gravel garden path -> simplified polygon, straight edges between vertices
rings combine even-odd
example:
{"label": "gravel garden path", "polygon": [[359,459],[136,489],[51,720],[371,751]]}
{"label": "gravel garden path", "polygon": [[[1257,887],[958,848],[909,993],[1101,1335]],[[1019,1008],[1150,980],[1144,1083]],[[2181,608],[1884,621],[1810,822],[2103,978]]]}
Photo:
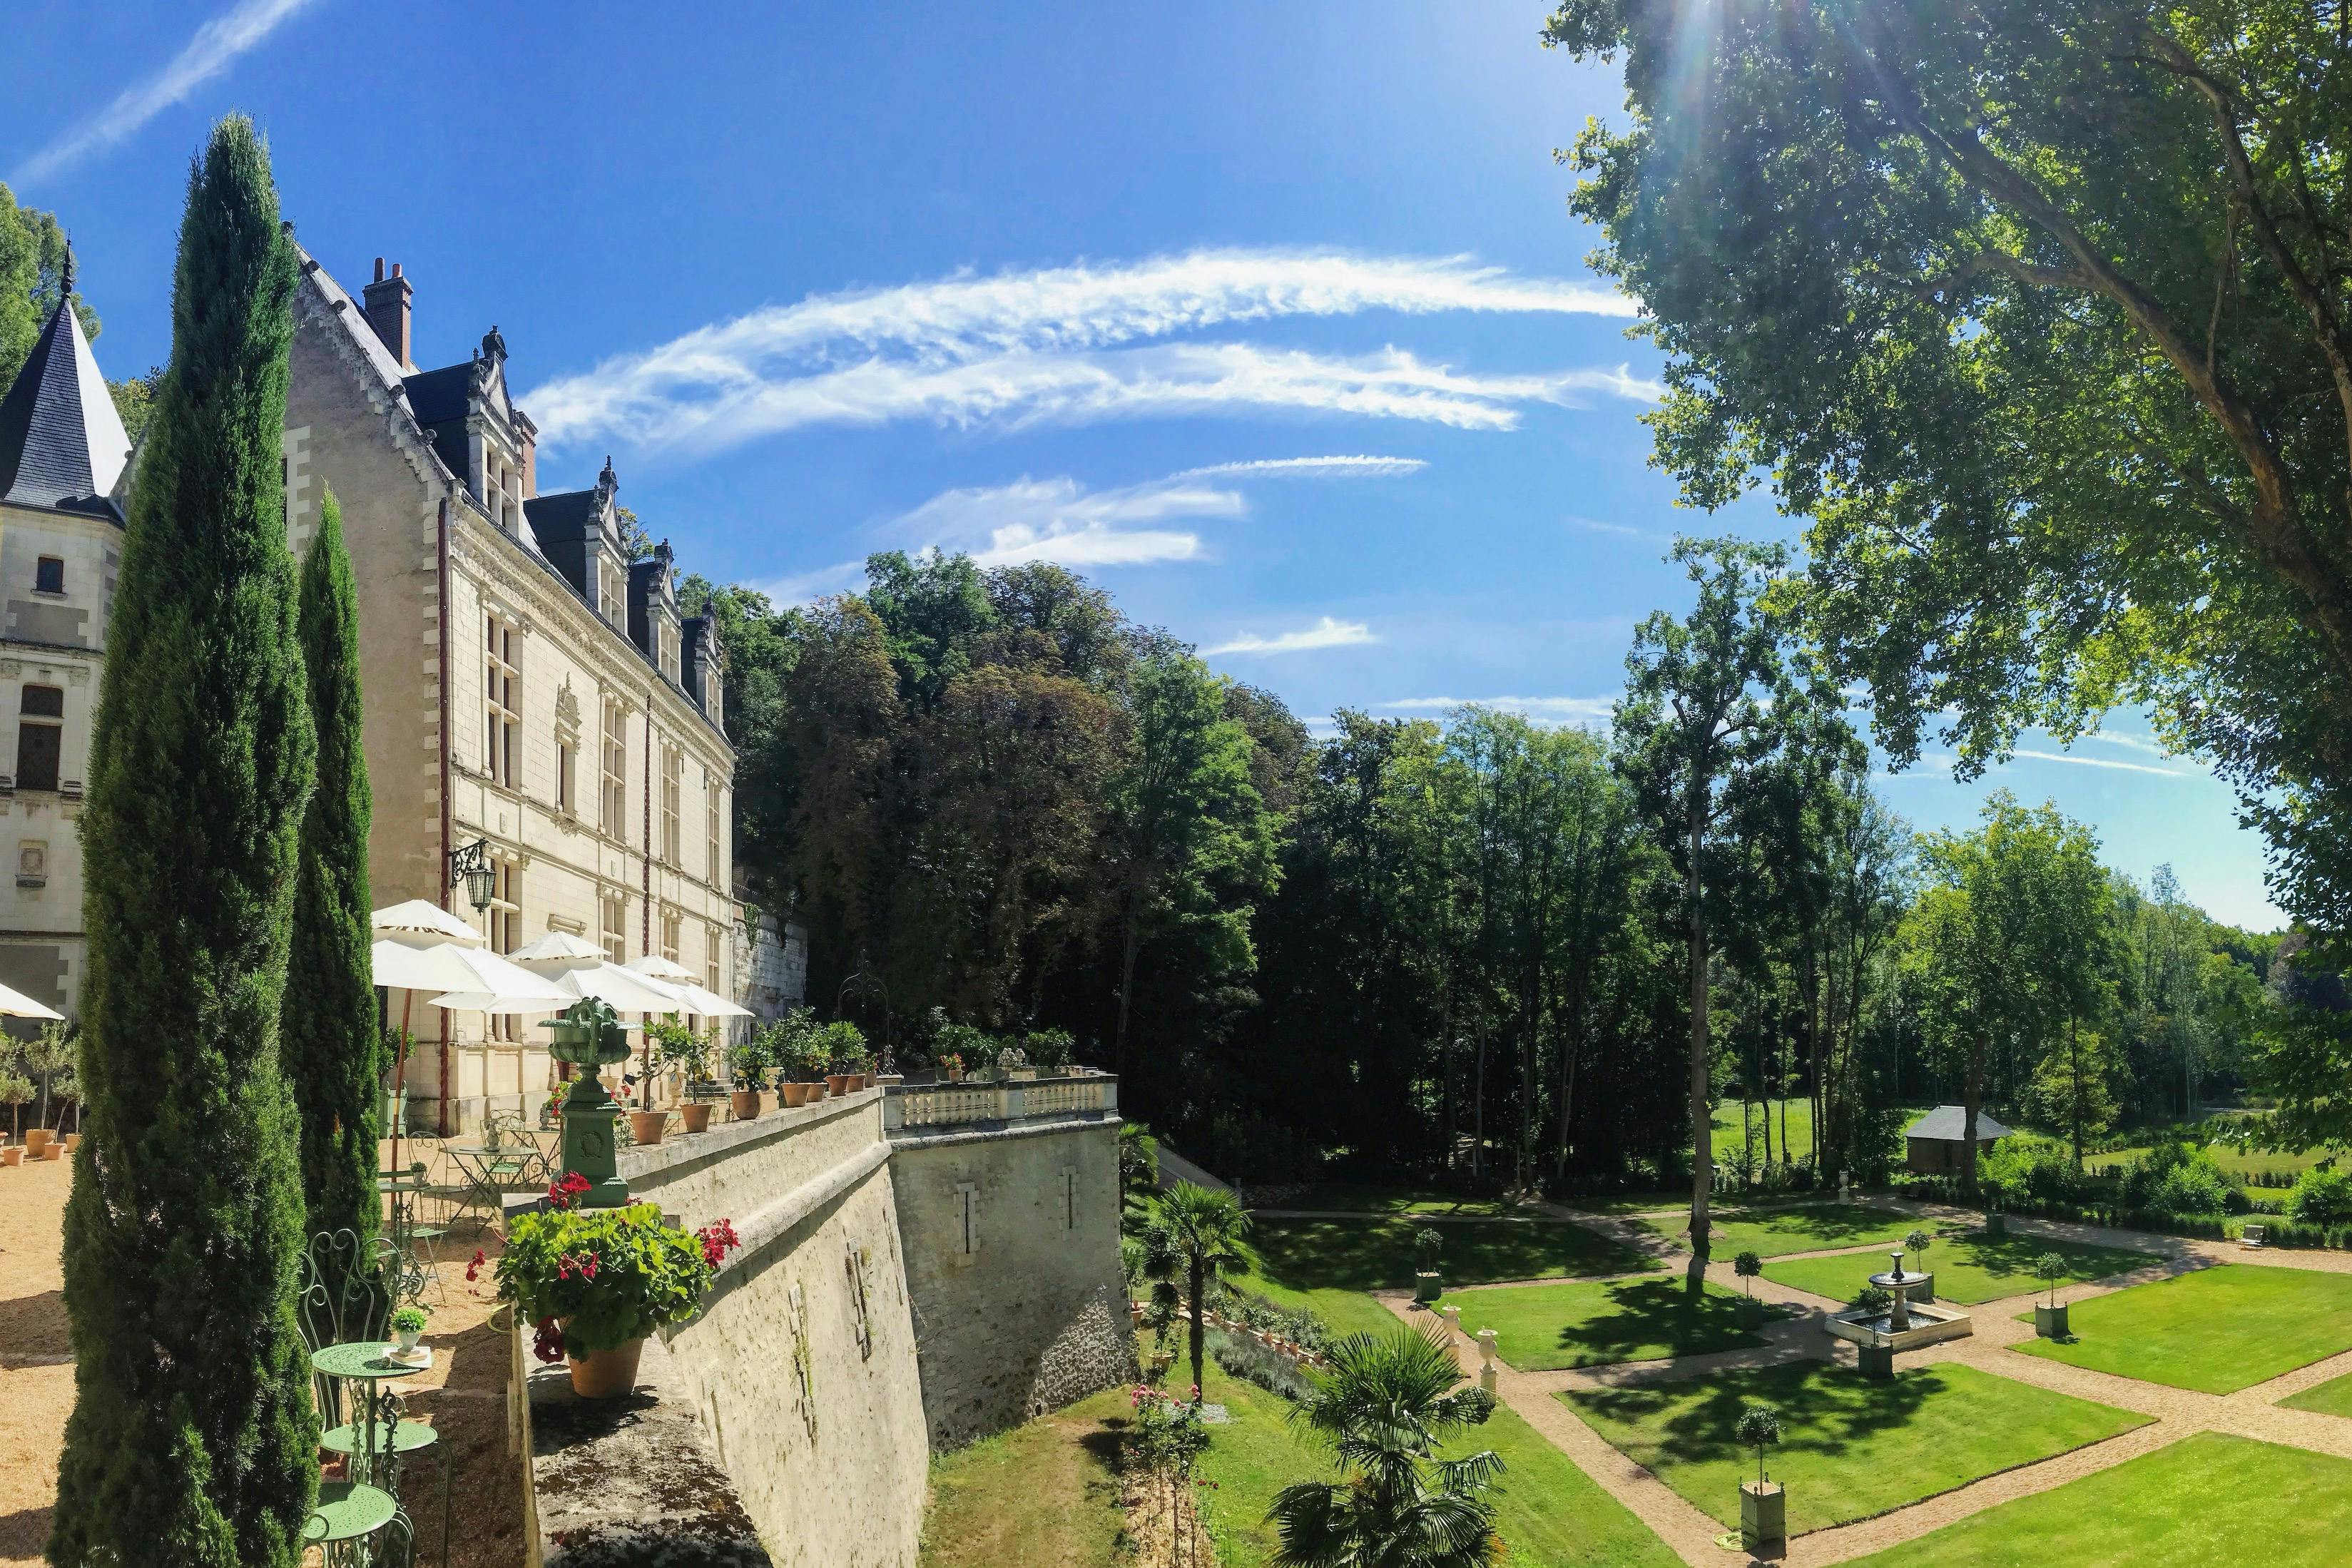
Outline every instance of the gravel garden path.
{"label": "gravel garden path", "polygon": [[[2352,1371],[2351,1350],[2226,1395],[2193,1392],[2013,1352],[2010,1347],[2034,1338],[2029,1313],[2038,1293],[2027,1292],[1969,1307],[1974,1333],[1903,1354],[1900,1366],[1950,1363],[2149,1416],[2148,1425],[2042,1461],[1998,1473],[1877,1516],[1800,1535],[1776,1561],[1790,1568],[1823,1568],[1907,1542],[1987,1509],[2090,1476],[2202,1431],[2221,1432],[2352,1458],[2352,1419],[2281,1406],[2277,1402]],[[1759,1560],[1720,1544],[1724,1528],[1601,1437],[1559,1395],[1566,1390],[1626,1386],[1808,1358],[1854,1365],[1855,1347],[1825,1332],[1822,1318],[1843,1304],[1769,1279],[1738,1280],[1727,1258],[1709,1263],[1710,1280],[1793,1310],[1797,1314],[1759,1327],[1762,1347],[1585,1369],[1522,1373],[1496,1362],[1496,1394],[1655,1532],[1689,1565],[1716,1568]],[[2062,1289],[2069,1303],[2225,1263],[2352,1274],[2352,1253],[2244,1248],[2237,1244],[2011,1216],[2011,1233],[2135,1249],[2158,1259],[2132,1272]],[[1641,1250],[1660,1263],[1687,1265],[1688,1253],[1634,1222],[1687,1211],[1615,1216],[1546,1204],[1539,1207]],[[1858,1199],[1934,1220],[1974,1222],[1972,1212],[1880,1198]],[[1859,1262],[1884,1250],[1865,1245],[1786,1255],[1790,1258],[1854,1255]],[[1423,1321],[1403,1293],[1388,1293],[1382,1303],[1406,1321]],[[1475,1342],[1463,1333],[1458,1353],[1465,1368],[1477,1367]]]}

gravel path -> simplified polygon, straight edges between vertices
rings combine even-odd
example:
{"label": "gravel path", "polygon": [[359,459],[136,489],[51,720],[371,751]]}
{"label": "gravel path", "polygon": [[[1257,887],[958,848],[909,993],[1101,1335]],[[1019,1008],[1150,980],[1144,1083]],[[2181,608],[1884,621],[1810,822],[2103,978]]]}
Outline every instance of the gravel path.
{"label": "gravel path", "polygon": [[[2225,1396],[2183,1390],[2017,1352],[2010,1348],[2034,1337],[2027,1313],[2038,1293],[2028,1292],[1969,1307],[1975,1333],[1903,1354],[1902,1366],[1948,1362],[2149,1416],[2145,1426],[1868,1519],[1798,1536],[1780,1560],[1788,1568],[1822,1568],[1907,1542],[1990,1508],[2095,1474],[2202,1431],[2218,1431],[2352,1458],[2352,1420],[2280,1406],[2277,1402],[2352,1370],[2352,1350]],[[1497,1363],[1496,1394],[1658,1534],[1686,1563],[1713,1568],[1750,1561],[1746,1552],[1719,1546],[1720,1526],[1587,1426],[1558,1395],[1569,1389],[1616,1387],[1802,1359],[1855,1363],[1854,1347],[1826,1333],[1822,1320],[1841,1304],[1765,1279],[1739,1282],[1726,1260],[1710,1262],[1709,1279],[1798,1310],[1800,1315],[1762,1326],[1764,1346],[1669,1360],[1526,1373]],[[2352,1274],[2352,1253],[2246,1249],[2236,1244],[2012,1216],[2011,1232],[2140,1250],[2158,1260],[2126,1274],[2061,1290],[2071,1302],[2227,1262]],[[1664,1264],[1687,1265],[1687,1256],[1625,1216],[1603,1215],[1548,1204],[1546,1209],[1637,1247]],[[1937,1205],[1872,1199],[1926,1218],[1969,1221],[1975,1215]],[[1788,1256],[1873,1255],[1883,1249],[1864,1245]],[[1465,1334],[1458,1352],[1465,1369],[1477,1366],[1475,1343]],[[1383,1305],[1411,1321],[1411,1301],[1389,1296]]]}

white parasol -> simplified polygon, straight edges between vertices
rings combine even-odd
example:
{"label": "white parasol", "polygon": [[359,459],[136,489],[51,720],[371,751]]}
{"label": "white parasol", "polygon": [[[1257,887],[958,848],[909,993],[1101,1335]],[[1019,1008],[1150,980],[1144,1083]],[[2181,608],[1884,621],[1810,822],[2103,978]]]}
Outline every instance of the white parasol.
{"label": "white parasol", "polygon": [[693,982],[692,973],[674,961],[650,953],[626,965],[630,969],[665,983],[677,993],[681,1003],[677,1010],[694,1016],[712,1018],[756,1016],[751,1011]]}
{"label": "white parasol", "polygon": [[0,1016],[57,1021],[62,1021],[63,1015],[51,1008],[5,985],[0,985]]}

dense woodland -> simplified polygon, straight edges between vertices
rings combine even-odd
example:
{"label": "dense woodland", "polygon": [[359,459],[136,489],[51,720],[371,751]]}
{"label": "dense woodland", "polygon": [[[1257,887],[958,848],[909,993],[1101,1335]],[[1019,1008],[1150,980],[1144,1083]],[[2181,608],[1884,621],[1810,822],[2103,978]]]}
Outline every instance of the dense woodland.
{"label": "dense woodland", "polygon": [[[1318,739],[1269,691],[1221,679],[1168,634],[1129,623],[1105,592],[1049,563],[981,569],[963,557],[873,557],[865,592],[782,611],[747,590],[689,584],[722,614],[741,765],[739,853],[764,907],[793,912],[812,933],[811,1003],[887,1031],[901,1063],[919,1067],[941,1024],[1072,1033],[1081,1059],[1122,1070],[1133,1111],[1212,1163],[1261,1181],[1353,1167],[1552,1188],[1687,1178],[1695,842],[1703,929],[1705,1091],[1710,1101],[1811,1100],[1825,1172],[1881,1167],[1904,1108],[1974,1096],[1988,1111],[2093,1145],[2117,1128],[2178,1121],[2250,1091],[2298,975],[2278,939],[2221,926],[2185,901],[2167,868],[2138,876],[2105,864],[2084,826],[1997,795],[1972,834],[1916,836],[1871,789],[1867,749],[1771,598],[1788,563],[1774,553],[1721,542],[1685,549],[1700,599],[1688,617],[1652,616],[1629,653],[1627,694],[1608,726],[1553,728],[1474,708],[1436,721],[1340,711]],[[1755,1163],[1785,1165],[1789,1151],[1765,1118]],[[1708,780],[1693,837],[1692,757]]]}

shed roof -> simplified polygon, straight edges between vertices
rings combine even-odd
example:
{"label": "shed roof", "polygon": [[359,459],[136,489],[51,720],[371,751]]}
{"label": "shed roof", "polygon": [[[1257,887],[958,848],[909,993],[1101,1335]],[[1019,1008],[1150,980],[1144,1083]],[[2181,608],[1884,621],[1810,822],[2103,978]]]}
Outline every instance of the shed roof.
{"label": "shed roof", "polygon": [[[1934,1108],[1906,1130],[1906,1138],[1960,1142],[1965,1141],[1965,1107],[1948,1104]],[[2002,1125],[1980,1108],[1977,1117],[1978,1140],[1981,1142],[2011,1135],[2013,1131]]]}

